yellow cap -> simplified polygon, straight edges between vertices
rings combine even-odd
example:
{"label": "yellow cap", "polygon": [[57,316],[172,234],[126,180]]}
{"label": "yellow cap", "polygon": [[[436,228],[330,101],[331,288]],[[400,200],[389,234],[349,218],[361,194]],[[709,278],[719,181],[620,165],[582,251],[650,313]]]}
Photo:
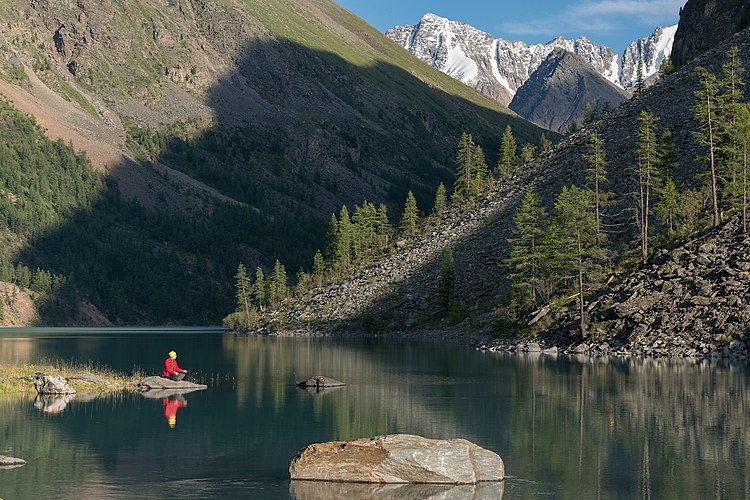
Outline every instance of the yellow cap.
{"label": "yellow cap", "polygon": [[174,351],[170,351],[169,354],[170,357],[173,357],[177,355],[178,354]]}

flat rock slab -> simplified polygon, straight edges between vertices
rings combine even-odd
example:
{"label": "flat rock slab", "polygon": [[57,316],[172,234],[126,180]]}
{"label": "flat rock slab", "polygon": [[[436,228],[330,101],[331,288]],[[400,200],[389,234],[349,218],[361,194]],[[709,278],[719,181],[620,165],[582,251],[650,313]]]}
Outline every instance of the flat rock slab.
{"label": "flat rock slab", "polygon": [[435,440],[413,435],[398,434],[371,438],[314,444],[302,449],[291,459],[289,469],[291,479],[301,480],[372,483],[468,484],[474,484],[487,481],[502,481],[504,477],[504,465],[502,459],[496,454],[464,439]]}
{"label": "flat rock slab", "polygon": [[108,381],[90,373],[86,372],[81,372],[76,374],[68,377],[71,380],[81,383],[95,385],[110,385]]}
{"label": "flat rock slab", "polygon": [[0,455],[0,468],[9,468],[18,467],[26,464],[26,461],[17,458]]}
{"label": "flat rock slab", "polygon": [[317,388],[340,387],[346,385],[346,384],[337,380],[329,378],[324,376],[318,375],[319,376],[314,376],[305,381],[297,382],[297,386],[305,388]]}
{"label": "flat rock slab", "polygon": [[147,391],[153,389],[173,389],[177,390],[181,389],[192,390],[200,390],[207,389],[206,385],[191,383],[193,382],[181,381],[176,381],[166,378],[158,376],[152,376],[142,379],[138,384],[138,389],[142,391]]}

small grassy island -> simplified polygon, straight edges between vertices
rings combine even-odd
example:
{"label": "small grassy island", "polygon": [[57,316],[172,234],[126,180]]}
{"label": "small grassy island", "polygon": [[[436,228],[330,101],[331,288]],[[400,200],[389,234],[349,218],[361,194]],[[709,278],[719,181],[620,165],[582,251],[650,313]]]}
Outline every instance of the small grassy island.
{"label": "small grassy island", "polygon": [[105,367],[57,362],[45,364],[30,364],[18,365],[0,364],[0,395],[24,393],[35,393],[33,374],[38,373],[60,375],[66,379],[71,387],[78,393],[100,393],[127,390],[135,391],[139,382],[143,377],[142,373],[124,374]]}

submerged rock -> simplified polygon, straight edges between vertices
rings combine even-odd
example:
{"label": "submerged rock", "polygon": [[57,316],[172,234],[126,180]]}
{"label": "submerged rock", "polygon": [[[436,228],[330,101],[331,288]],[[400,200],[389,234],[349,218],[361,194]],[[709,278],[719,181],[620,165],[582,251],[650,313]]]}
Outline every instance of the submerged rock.
{"label": "submerged rock", "polygon": [[318,375],[319,376],[314,376],[305,381],[297,382],[297,386],[305,388],[317,388],[340,387],[346,385],[346,384],[337,380],[329,378],[324,376]]}
{"label": "submerged rock", "polygon": [[198,390],[207,389],[207,385],[197,384],[186,381],[176,381],[166,378],[158,376],[152,376],[142,379],[138,384],[138,390],[145,391],[156,389],[181,390],[181,389],[192,390]]}
{"label": "submerged rock", "polygon": [[496,454],[464,439],[436,440],[413,435],[398,434],[371,438],[314,444],[299,451],[290,462],[289,470],[291,479],[322,481],[371,483],[468,484],[488,481],[500,481],[504,479],[504,465],[502,459]]}
{"label": "submerged rock", "polygon": [[69,394],[75,394],[76,390],[70,387],[66,379],[59,375],[55,375],[35,374],[34,386],[38,393],[39,394],[60,394],[64,395]]}

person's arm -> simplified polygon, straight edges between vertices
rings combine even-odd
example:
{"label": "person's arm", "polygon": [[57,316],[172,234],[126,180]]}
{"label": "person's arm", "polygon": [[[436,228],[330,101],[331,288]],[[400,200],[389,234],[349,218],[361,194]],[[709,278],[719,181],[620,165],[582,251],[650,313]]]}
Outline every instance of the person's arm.
{"label": "person's arm", "polygon": [[189,371],[180,368],[178,365],[176,360],[173,360],[175,373],[176,372],[179,373],[186,373]]}

